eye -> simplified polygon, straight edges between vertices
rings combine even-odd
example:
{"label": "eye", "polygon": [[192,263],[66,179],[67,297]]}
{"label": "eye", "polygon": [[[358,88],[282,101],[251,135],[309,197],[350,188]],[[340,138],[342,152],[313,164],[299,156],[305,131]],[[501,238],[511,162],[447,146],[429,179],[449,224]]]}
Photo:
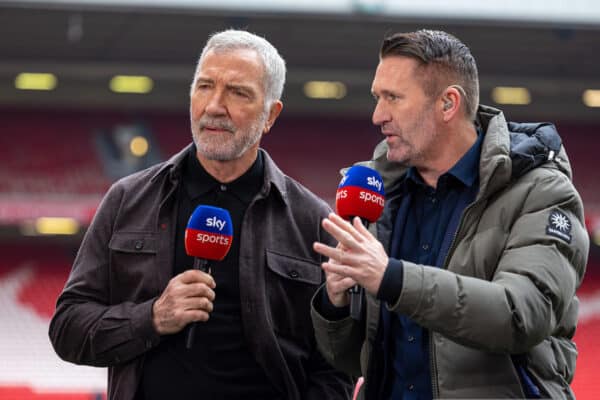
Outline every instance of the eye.
{"label": "eye", "polygon": [[200,82],[196,85],[196,89],[199,90],[207,90],[211,88],[211,84],[210,84],[206,82]]}
{"label": "eye", "polygon": [[233,88],[232,91],[234,95],[239,97],[246,98],[250,98],[250,96],[248,92],[240,88]]}
{"label": "eye", "polygon": [[399,98],[400,97],[392,93],[387,93],[385,96],[386,100],[390,102],[394,102],[398,100]]}

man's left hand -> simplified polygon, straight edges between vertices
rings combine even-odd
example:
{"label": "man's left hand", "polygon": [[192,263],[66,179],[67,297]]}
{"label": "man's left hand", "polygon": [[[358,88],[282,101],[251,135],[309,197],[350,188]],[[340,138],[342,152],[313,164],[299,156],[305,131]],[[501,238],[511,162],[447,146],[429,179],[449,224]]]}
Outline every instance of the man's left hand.
{"label": "man's left hand", "polygon": [[359,218],[355,217],[352,224],[333,213],[322,221],[323,228],[339,241],[342,246],[335,248],[316,241],[313,246],[315,251],[336,262],[324,262],[322,266],[325,272],[334,273],[343,277],[351,278],[373,295],[377,294],[386,268],[388,264],[388,257],[381,243],[368,231]]}

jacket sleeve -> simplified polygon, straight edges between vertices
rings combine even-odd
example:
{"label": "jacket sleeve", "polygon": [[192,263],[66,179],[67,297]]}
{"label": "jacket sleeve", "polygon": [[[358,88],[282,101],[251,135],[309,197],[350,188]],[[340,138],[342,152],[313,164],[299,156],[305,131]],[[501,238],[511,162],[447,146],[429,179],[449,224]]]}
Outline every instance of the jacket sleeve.
{"label": "jacket sleeve", "polygon": [[320,312],[321,298],[325,289],[325,284],[318,289],[311,302],[311,316],[314,328],[317,345],[321,353],[329,363],[339,370],[351,376],[358,377],[362,375],[360,360],[360,354],[364,339],[364,321],[355,321],[349,316],[339,320],[329,320]]}
{"label": "jacket sleeve", "polygon": [[[492,352],[523,353],[552,335],[572,337],[574,328],[568,328],[564,322],[576,315],[577,302],[575,292],[583,277],[588,254],[589,240],[584,226],[581,200],[567,176],[539,169],[531,180],[523,182],[529,192],[522,203],[495,205],[508,208],[521,207],[508,231],[499,260],[490,281],[453,273],[451,260],[448,270],[405,262],[402,290],[396,303],[388,306],[393,310],[405,314],[426,328],[436,331],[462,344]],[[570,240],[548,234],[549,221],[555,211],[565,217],[570,229]],[[486,248],[471,248],[473,252],[482,251]]]}
{"label": "jacket sleeve", "polygon": [[[315,318],[312,314],[314,311],[311,304],[311,314],[317,342],[310,356],[309,363],[309,383],[304,398],[307,400],[332,399],[350,399],[352,394],[353,382],[347,370],[331,361],[322,350],[318,339],[319,335],[319,331],[315,322]],[[337,243],[334,238],[320,227],[319,230],[319,241],[334,247]],[[322,286],[314,296],[318,296],[325,287]],[[325,217],[330,210],[327,206],[327,212],[322,213]],[[360,376],[360,367],[358,374]],[[324,261],[321,256],[321,261]],[[314,302],[314,297],[311,302]]]}
{"label": "jacket sleeve", "polygon": [[[324,356],[325,360],[339,370],[351,376],[357,377],[362,376],[360,362],[360,352],[364,338],[364,321],[354,321],[349,315],[341,319],[332,320],[322,309],[322,299],[326,294],[325,282],[316,292],[311,301],[311,317],[315,333],[316,342],[320,352]],[[322,231],[323,242],[331,246],[337,246],[337,241],[327,233]],[[325,257],[321,257],[321,261],[325,261]]]}
{"label": "jacket sleeve", "polygon": [[152,326],[152,307],[154,299],[138,304],[131,302],[111,304],[109,281],[109,244],[112,234],[112,225],[117,216],[123,194],[123,190],[116,184],[109,191],[103,200],[83,240],[64,289],[57,301],[56,310],[51,320],[49,331],[50,339],[58,355],[65,360],[78,364],[97,366],[109,366],[128,361],[138,356],[158,343],[160,338]]}
{"label": "jacket sleeve", "polygon": [[309,382],[305,396],[303,398],[307,400],[333,399],[342,400],[350,399],[353,387],[353,382],[347,374],[341,371],[334,369],[322,356],[318,349],[315,349],[310,357],[310,365]]}

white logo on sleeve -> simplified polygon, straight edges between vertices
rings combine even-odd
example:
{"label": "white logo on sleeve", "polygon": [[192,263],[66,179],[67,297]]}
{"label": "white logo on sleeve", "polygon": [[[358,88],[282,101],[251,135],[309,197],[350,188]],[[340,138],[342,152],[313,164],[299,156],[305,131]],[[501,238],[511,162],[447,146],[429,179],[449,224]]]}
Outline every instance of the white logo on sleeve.
{"label": "white logo on sleeve", "polygon": [[570,220],[564,212],[557,210],[553,210],[550,214],[546,231],[547,234],[558,238],[570,243],[572,239],[571,230],[572,226]]}

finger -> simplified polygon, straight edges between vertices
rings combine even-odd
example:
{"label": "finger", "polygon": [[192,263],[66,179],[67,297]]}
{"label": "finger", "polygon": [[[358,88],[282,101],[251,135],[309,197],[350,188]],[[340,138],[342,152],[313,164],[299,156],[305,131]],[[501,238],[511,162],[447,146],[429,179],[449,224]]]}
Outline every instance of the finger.
{"label": "finger", "polygon": [[338,214],[334,213],[330,213],[327,218],[337,225],[341,228],[343,229],[347,229],[351,228],[351,224],[345,219],[339,216]]}
{"label": "finger", "polygon": [[335,223],[341,229],[345,231],[351,235],[353,239],[359,242],[364,239],[362,234],[348,221],[340,217],[339,215],[331,213],[329,219],[330,221]]}
{"label": "finger", "polygon": [[189,298],[184,301],[182,305],[186,311],[191,310],[199,310],[207,312],[212,312],[214,307],[213,302],[208,299],[204,297],[195,297],[193,298]]}
{"label": "finger", "polygon": [[356,283],[353,279],[348,277],[344,277],[344,278],[336,280],[327,280],[327,286],[328,290],[332,293],[341,293],[352,287],[356,285]]}
{"label": "finger", "polygon": [[334,264],[327,262],[322,263],[322,268],[327,272],[338,274],[344,278],[350,278],[356,281],[357,275],[356,277],[357,272],[356,269],[348,265],[340,264]]}
{"label": "finger", "polygon": [[361,237],[370,239],[374,238],[370,231],[367,228],[359,217],[355,217],[353,221],[353,225],[354,227],[361,236]]}
{"label": "finger", "polygon": [[189,269],[175,277],[180,279],[179,281],[186,284],[199,282],[200,283],[204,283],[210,287],[215,289],[216,285],[212,276],[204,272],[199,270]]}
{"label": "finger", "polygon": [[[324,271],[326,276],[326,280],[329,281],[336,281],[340,280],[345,279],[345,277],[335,273],[327,271]],[[331,263],[331,261],[328,261],[328,263]]]}
{"label": "finger", "polygon": [[199,310],[186,310],[184,316],[185,320],[189,323],[190,322],[204,322],[209,320],[210,316],[210,314],[205,311]]}
{"label": "finger", "polygon": [[337,262],[341,261],[338,259],[341,257],[342,253],[341,249],[331,247],[322,243],[318,242],[314,242],[313,245],[313,249],[318,253],[324,256],[337,261]]}
{"label": "finger", "polygon": [[324,219],[322,224],[323,228],[333,236],[344,247],[348,249],[354,249],[358,248],[358,241],[354,236],[361,237],[360,236],[354,227],[353,227],[348,223],[344,221],[346,225],[340,226],[329,219]]}
{"label": "finger", "polygon": [[194,284],[189,284],[182,287],[180,294],[185,297],[205,297],[212,301],[215,299],[215,292],[209,287],[203,283],[192,283]]}

